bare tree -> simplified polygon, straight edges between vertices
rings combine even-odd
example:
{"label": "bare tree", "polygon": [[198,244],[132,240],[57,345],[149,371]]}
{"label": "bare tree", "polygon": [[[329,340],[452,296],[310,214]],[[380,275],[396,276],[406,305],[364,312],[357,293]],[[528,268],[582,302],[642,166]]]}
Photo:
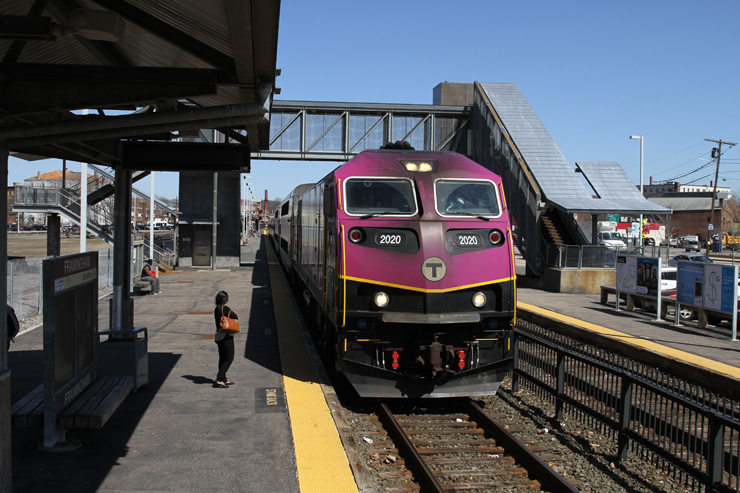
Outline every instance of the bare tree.
{"label": "bare tree", "polygon": [[656,222],[664,225],[664,231],[660,240],[660,244],[667,244],[669,239],[675,236],[681,228],[682,222],[675,214],[666,214],[651,217],[651,222]]}

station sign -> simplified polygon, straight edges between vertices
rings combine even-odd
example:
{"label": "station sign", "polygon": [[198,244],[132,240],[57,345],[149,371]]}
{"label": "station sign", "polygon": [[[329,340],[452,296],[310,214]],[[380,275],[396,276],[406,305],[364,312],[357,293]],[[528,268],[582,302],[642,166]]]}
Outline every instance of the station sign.
{"label": "station sign", "polygon": [[43,314],[44,400],[44,445],[51,448],[56,442],[56,416],[81,394],[97,377],[98,285],[98,252],[94,251],[43,260]]}

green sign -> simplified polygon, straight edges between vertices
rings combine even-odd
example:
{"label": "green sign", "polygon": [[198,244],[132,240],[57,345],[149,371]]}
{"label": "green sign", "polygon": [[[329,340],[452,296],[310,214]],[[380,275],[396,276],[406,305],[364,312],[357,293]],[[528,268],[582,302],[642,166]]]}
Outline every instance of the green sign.
{"label": "green sign", "polygon": [[615,215],[607,215],[607,221],[612,221],[619,222],[619,215],[617,214],[613,214]]}

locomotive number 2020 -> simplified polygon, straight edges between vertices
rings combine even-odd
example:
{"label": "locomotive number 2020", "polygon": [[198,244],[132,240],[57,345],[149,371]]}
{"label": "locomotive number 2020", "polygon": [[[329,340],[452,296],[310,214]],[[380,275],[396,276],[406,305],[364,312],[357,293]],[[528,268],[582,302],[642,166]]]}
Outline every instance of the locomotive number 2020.
{"label": "locomotive number 2020", "polygon": [[398,234],[389,234],[381,233],[376,236],[376,242],[378,245],[389,246],[401,246],[404,242],[405,238],[404,235]]}
{"label": "locomotive number 2020", "polygon": [[456,236],[456,242],[458,246],[465,247],[475,247],[480,245],[480,236],[472,234],[461,234]]}

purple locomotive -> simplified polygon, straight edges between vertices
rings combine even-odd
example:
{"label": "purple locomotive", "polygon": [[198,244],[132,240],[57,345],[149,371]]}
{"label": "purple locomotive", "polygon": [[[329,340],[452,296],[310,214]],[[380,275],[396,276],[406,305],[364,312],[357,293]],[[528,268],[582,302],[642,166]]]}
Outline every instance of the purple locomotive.
{"label": "purple locomotive", "polygon": [[510,223],[500,177],[460,154],[446,152],[375,150],[362,152],[315,184],[298,186],[274,213],[270,224],[272,241],[292,283],[297,283],[318,325],[328,355],[362,397],[450,397],[494,394],[513,363],[512,336],[516,302],[514,261]]}

